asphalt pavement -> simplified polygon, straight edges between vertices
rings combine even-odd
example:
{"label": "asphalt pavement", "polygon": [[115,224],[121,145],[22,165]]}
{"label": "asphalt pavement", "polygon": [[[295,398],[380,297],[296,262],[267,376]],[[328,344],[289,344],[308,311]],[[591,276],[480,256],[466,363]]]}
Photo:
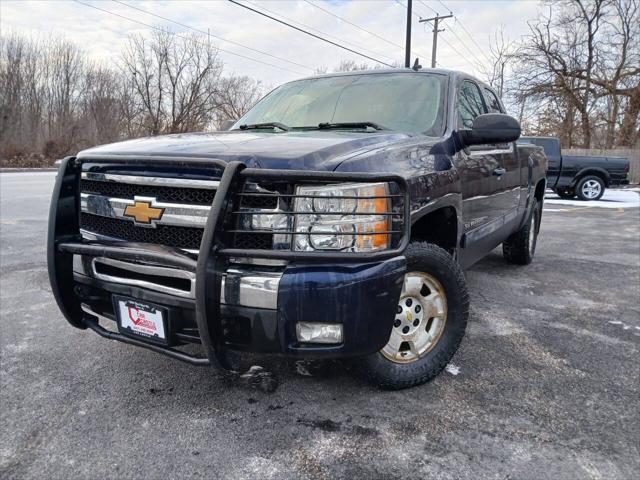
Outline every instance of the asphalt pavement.
{"label": "asphalt pavement", "polygon": [[100,338],[92,332],[73,329],[62,318],[51,295],[46,272],[45,241],[48,206],[54,173],[0,173],[0,479],[244,478],[269,479],[309,478],[570,479],[631,479],[640,471],[640,356],[640,209],[630,204],[613,208],[592,207],[583,202],[546,205],[534,264],[524,267],[506,265],[498,249],[466,273],[473,306],[467,335],[447,371],[425,386],[396,392],[382,392],[362,381],[348,362],[301,364],[265,359],[260,364],[274,373],[279,385],[274,393],[265,393],[246,382],[217,374],[210,369],[189,366],[153,353]]}

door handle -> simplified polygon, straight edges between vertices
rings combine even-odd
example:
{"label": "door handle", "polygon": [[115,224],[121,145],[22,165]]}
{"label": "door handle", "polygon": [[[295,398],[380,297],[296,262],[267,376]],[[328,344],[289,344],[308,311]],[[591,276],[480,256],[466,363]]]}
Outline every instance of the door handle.
{"label": "door handle", "polygon": [[497,168],[493,170],[493,175],[497,176],[501,176],[505,174],[507,169],[500,167]]}

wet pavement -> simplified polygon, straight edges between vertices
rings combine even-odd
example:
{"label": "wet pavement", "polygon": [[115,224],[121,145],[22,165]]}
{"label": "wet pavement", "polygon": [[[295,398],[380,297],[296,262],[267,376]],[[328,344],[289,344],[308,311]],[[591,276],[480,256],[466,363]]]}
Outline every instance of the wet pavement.
{"label": "wet pavement", "polygon": [[397,392],[383,392],[363,382],[348,362],[301,363],[256,359],[278,381],[276,390],[268,394],[257,382],[179,363],[147,351],[114,342],[68,326],[58,311],[49,290],[45,261],[46,218],[53,173],[4,173],[0,175],[0,428],[0,478],[260,478],[434,478],[445,479],[514,478],[628,479],[640,470],[639,357],[640,325],[640,208],[546,205],[535,263],[526,267],[506,265],[498,249],[466,273],[473,306],[467,335],[447,371],[425,386]]}

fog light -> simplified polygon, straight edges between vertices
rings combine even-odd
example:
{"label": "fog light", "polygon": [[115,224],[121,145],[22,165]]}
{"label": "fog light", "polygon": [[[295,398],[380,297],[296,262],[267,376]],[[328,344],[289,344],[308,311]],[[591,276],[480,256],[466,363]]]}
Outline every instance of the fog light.
{"label": "fog light", "polygon": [[297,338],[299,342],[306,343],[314,343],[335,344],[342,343],[343,339],[343,331],[342,324],[330,323],[322,323],[298,322],[296,325]]}

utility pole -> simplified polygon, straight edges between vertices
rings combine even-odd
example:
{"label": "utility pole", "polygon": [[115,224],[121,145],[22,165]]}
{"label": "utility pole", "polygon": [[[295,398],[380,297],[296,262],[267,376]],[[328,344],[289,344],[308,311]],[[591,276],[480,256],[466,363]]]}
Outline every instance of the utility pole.
{"label": "utility pole", "polygon": [[452,18],[453,14],[443,16],[439,16],[439,13],[435,17],[424,19],[419,20],[420,23],[434,21],[433,36],[432,54],[431,61],[431,68],[436,68],[437,37],[439,32],[443,32],[445,29],[438,29],[439,22],[448,18]]}
{"label": "utility pole", "polygon": [[405,67],[410,69],[411,45],[411,26],[412,4],[412,0],[407,0],[407,14],[406,33],[406,37],[405,60]]}

